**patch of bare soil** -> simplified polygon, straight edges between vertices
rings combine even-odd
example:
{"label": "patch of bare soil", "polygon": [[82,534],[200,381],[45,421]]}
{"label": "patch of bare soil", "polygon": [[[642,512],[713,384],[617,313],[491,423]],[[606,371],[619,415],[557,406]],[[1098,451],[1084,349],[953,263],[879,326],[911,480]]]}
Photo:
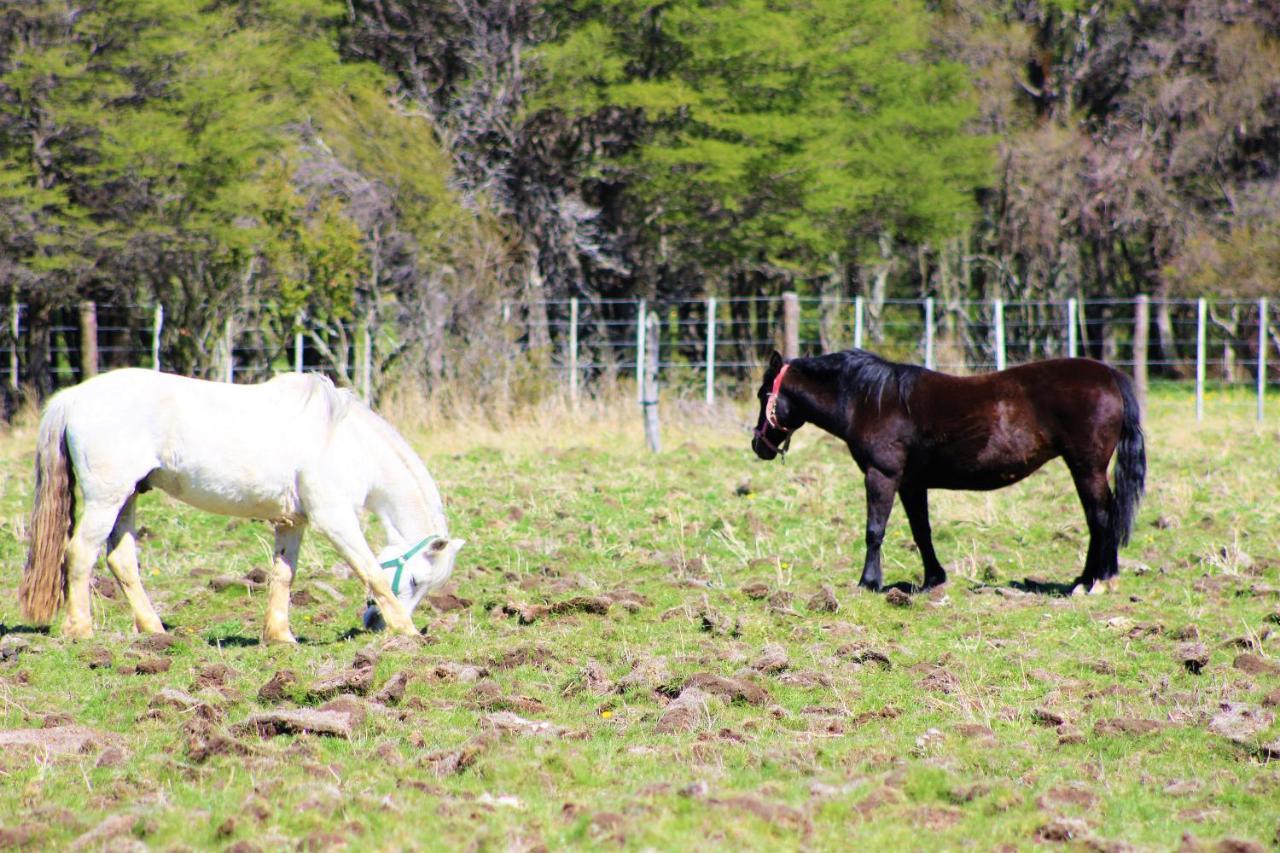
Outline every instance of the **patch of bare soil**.
{"label": "patch of bare soil", "polygon": [[207,688],[220,688],[225,686],[229,678],[234,675],[234,671],[224,664],[218,663],[213,663],[202,666],[191,686],[191,690],[196,691]]}
{"label": "patch of bare soil", "polygon": [[554,653],[546,646],[542,644],[532,644],[534,645],[521,646],[511,649],[493,658],[490,663],[494,669],[505,670],[527,665],[534,665],[545,669],[548,662],[556,660]]}
{"label": "patch of bare soil", "polygon": [[0,827],[0,849],[7,850],[24,848],[29,847],[37,849],[43,847],[50,828],[45,824],[33,822],[28,822],[10,826]]}
{"label": "patch of bare soil", "polygon": [[836,650],[837,655],[859,665],[875,664],[886,670],[891,669],[891,663],[888,655],[884,652],[859,642],[855,642],[840,646]]}
{"label": "patch of bare soil", "polygon": [[654,728],[659,733],[670,733],[691,731],[704,719],[709,717],[707,705],[710,696],[695,687],[683,690],[678,697],[667,705]]}
{"label": "patch of bare soil", "polygon": [[351,714],[336,710],[298,709],[294,710],[278,710],[254,714],[232,728],[235,733],[256,734],[263,738],[286,734],[318,734],[346,739],[350,738],[355,724]]}
{"label": "patch of bare soil", "polygon": [[721,676],[709,673],[696,673],[685,681],[683,689],[695,687],[709,694],[721,696],[730,701],[741,701],[756,705],[764,705],[770,701],[770,696],[764,688],[748,680]]}
{"label": "patch of bare soil", "polygon": [[343,693],[366,694],[372,686],[377,658],[372,652],[361,651],[356,653],[354,660],[349,668],[323,676],[312,684],[308,692],[317,698],[327,698]]}
{"label": "patch of bare soil", "polygon": [[1123,718],[1108,718],[1097,721],[1094,730],[1095,735],[1145,735],[1158,731],[1164,727],[1163,723],[1159,721],[1146,719],[1122,717]]}
{"label": "patch of bare soil", "polygon": [[123,664],[116,669],[120,674],[129,675],[152,675],[166,672],[171,668],[172,662],[168,658],[148,657],[132,663]]}
{"label": "patch of bare soil", "polygon": [[492,741],[488,735],[479,735],[471,739],[456,749],[437,751],[424,756],[420,761],[421,766],[429,770],[438,778],[444,778],[462,772],[474,764]]}
{"label": "patch of bare soil", "polygon": [[821,612],[834,613],[839,611],[840,605],[831,586],[824,584],[816,592],[807,599],[806,604],[807,609],[813,612]]}
{"label": "patch of bare soil", "polygon": [[1210,654],[1204,643],[1192,642],[1179,645],[1175,651],[1175,659],[1183,665],[1186,670],[1194,674],[1199,674],[1209,662]]}
{"label": "patch of bare soil", "polygon": [[793,807],[780,803],[776,803],[749,796],[734,796],[721,799],[709,798],[707,802],[716,806],[749,813],[772,824],[805,832],[809,832],[812,828],[810,820],[805,813]]}
{"label": "patch of bare soil", "polygon": [[695,618],[701,629],[715,636],[728,637],[738,637],[741,632],[740,622],[736,616],[730,617],[705,604],[695,612]]}
{"label": "patch of bare soil", "polygon": [[111,653],[108,649],[101,647],[95,647],[86,651],[82,657],[90,669],[99,669],[110,668],[113,662],[113,658]]}
{"label": "patch of bare soil", "polygon": [[403,670],[394,674],[372,698],[376,702],[385,705],[397,705],[403,698],[409,679],[409,674]]}
{"label": "patch of bare soil", "polygon": [[1210,731],[1236,743],[1249,747],[1256,746],[1257,736],[1274,722],[1275,716],[1273,712],[1241,703],[1231,702],[1224,702],[1220,704],[1218,713],[1213,716],[1208,725]]}
{"label": "patch of bare soil", "polygon": [[59,755],[78,755],[116,744],[120,740],[117,735],[77,725],[63,725],[49,728],[0,730],[0,752],[15,750],[32,751],[38,754]]}
{"label": "patch of bare soil", "polygon": [[833,683],[829,677],[822,673],[806,671],[786,672],[778,676],[778,681],[783,684],[808,688],[831,687]]}
{"label": "patch of bare soil", "polygon": [[749,598],[755,600],[763,600],[769,597],[771,589],[767,583],[758,580],[749,582],[740,588],[742,593]]}
{"label": "patch of bare soil", "polygon": [[922,668],[925,673],[918,683],[922,689],[943,694],[952,694],[959,686],[959,680],[945,667],[927,664]]}
{"label": "patch of bare soil", "polygon": [[487,715],[481,719],[481,726],[500,734],[516,734],[525,736],[558,737],[565,735],[568,731],[566,728],[547,721],[528,719],[510,711],[499,711]]}
{"label": "patch of bare soil", "polygon": [[1061,713],[1045,707],[1040,707],[1033,710],[1031,714],[1032,720],[1038,725],[1049,727],[1058,727],[1068,722],[1068,718]]}
{"label": "patch of bare soil", "polygon": [[471,693],[471,698],[477,708],[492,710],[512,710],[527,714],[543,713],[546,709],[544,704],[536,698],[527,696],[512,696],[504,695],[501,686],[491,679],[485,679],[476,683]]}
{"label": "patch of bare soil", "polygon": [[615,689],[619,694],[634,689],[656,690],[667,684],[672,678],[666,657],[659,656],[654,658],[644,657],[632,661],[632,669],[616,682]]}
{"label": "patch of bare soil", "polygon": [[1081,819],[1067,818],[1057,818],[1037,828],[1034,834],[1036,840],[1042,842],[1058,843],[1081,842],[1089,838],[1091,834],[1088,824]]}
{"label": "patch of bare soil", "polygon": [[444,681],[455,681],[463,683],[471,683],[488,676],[490,672],[487,668],[470,664],[463,664],[450,661],[446,661],[436,665],[432,672],[434,678]]}
{"label": "patch of bare soil", "polygon": [[1098,796],[1083,785],[1073,784],[1053,788],[1041,795],[1036,801],[1040,808],[1052,811],[1066,807],[1091,808],[1098,802]]}
{"label": "patch of bare soil", "polygon": [[231,737],[204,719],[196,717],[187,722],[183,730],[187,739],[185,751],[188,759],[197,764],[202,763],[211,757],[222,755],[234,755],[241,756],[250,754],[254,751],[245,744]]}
{"label": "patch of bare soil", "polygon": [[929,806],[922,806],[913,810],[909,815],[909,819],[913,825],[931,831],[942,831],[955,826],[963,820],[964,814],[960,809]]}
{"label": "patch of bare soil", "polygon": [[260,688],[257,695],[259,700],[266,703],[277,703],[283,701],[289,697],[290,689],[297,684],[298,680],[296,674],[289,670],[282,670],[276,672],[269,681]]}
{"label": "patch of bare soil", "polygon": [[133,814],[110,815],[93,828],[82,834],[73,841],[69,849],[75,851],[92,848],[97,849],[106,847],[111,840],[132,833],[139,817]]}
{"label": "patch of bare soil", "polygon": [[884,595],[885,602],[891,606],[898,607],[909,607],[912,602],[912,598],[910,594],[896,587],[889,589]]}
{"label": "patch of bare soil", "polygon": [[768,643],[763,647],[760,657],[751,663],[748,670],[765,674],[772,674],[780,672],[788,668],[791,662],[785,650],[781,645],[774,643]]}
{"label": "patch of bare soil", "polygon": [[1275,662],[1251,653],[1244,653],[1237,656],[1233,663],[1234,668],[1255,676],[1280,676],[1280,665]]}

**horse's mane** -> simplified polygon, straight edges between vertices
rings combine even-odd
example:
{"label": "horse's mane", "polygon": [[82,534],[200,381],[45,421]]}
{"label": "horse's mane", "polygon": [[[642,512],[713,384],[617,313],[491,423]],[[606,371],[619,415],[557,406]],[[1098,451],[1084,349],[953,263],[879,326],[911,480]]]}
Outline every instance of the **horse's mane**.
{"label": "horse's mane", "polygon": [[293,394],[302,410],[316,410],[330,432],[347,416],[355,399],[353,394],[348,390],[337,388],[329,378],[319,374],[285,373],[270,379],[270,384],[278,386],[281,391]]}
{"label": "horse's mane", "polygon": [[908,406],[908,400],[919,377],[926,369],[921,366],[892,362],[865,350],[853,349],[801,360],[806,372],[835,383],[839,390],[841,399],[853,402],[874,402],[878,405],[882,402],[886,391],[896,390],[899,401],[904,408]]}

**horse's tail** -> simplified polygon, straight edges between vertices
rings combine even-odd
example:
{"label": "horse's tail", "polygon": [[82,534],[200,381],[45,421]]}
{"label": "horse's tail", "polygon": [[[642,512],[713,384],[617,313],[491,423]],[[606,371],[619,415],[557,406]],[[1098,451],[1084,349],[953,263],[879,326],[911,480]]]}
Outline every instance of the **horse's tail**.
{"label": "horse's tail", "polygon": [[1144,434],[1142,429],[1140,407],[1135,394],[1132,380],[1126,375],[1113,369],[1114,376],[1123,401],[1123,423],[1116,453],[1114,469],[1115,489],[1113,508],[1110,517],[1111,532],[1118,545],[1124,545],[1129,542],[1137,514],[1137,508],[1145,490],[1146,460]]}
{"label": "horse's tail", "polygon": [[36,486],[29,533],[30,546],[20,588],[20,601],[23,617],[41,624],[50,621],[63,602],[66,592],[65,552],[75,513],[75,474],[67,454],[66,437],[66,410],[64,401],[55,397],[48,406],[40,422],[36,454]]}

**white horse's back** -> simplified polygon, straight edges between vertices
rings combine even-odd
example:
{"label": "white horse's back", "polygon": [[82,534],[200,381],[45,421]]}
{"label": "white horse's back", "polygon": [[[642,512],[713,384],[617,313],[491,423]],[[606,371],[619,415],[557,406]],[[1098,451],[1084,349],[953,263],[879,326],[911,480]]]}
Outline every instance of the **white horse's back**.
{"label": "white horse's back", "polygon": [[92,490],[111,494],[139,486],[160,488],[192,506],[220,514],[280,520],[298,515],[298,475],[324,453],[333,433],[353,403],[348,393],[337,390],[325,377],[288,373],[260,385],[238,385],[205,381],[139,369],[110,372],[57,395],[51,405],[65,410],[68,450],[87,493]]}

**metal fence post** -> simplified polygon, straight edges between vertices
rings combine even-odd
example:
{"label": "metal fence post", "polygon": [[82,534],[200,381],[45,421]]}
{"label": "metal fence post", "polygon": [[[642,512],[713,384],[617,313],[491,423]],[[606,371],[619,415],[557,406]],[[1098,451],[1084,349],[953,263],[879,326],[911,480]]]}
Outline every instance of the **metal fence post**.
{"label": "metal fence post", "polygon": [[641,405],[644,418],[645,435],[649,448],[655,453],[661,450],[658,404],[659,395],[658,380],[660,356],[661,324],[657,312],[649,312],[646,319],[641,325],[648,325],[648,335],[650,339],[645,361],[644,380],[642,390]]}
{"label": "metal fence post", "polygon": [[637,391],[637,400],[643,404],[644,398],[644,373],[647,313],[646,300],[642,299],[638,303],[636,326],[636,360],[635,371]]}
{"label": "metal fence post", "polygon": [[20,306],[15,295],[10,303],[11,343],[9,352],[10,372],[10,388],[16,391],[19,387],[19,357],[18,352],[20,329]]}
{"label": "metal fence post", "polygon": [[1067,302],[1067,327],[1068,331],[1067,348],[1068,357],[1075,358],[1078,350],[1077,339],[1077,300],[1074,298],[1069,298]]}
{"label": "metal fence post", "polygon": [[995,348],[996,370],[1004,370],[1006,365],[1005,338],[1003,299],[995,299],[993,306],[994,312]]}
{"label": "metal fence post", "polygon": [[927,297],[925,301],[925,368],[934,370],[934,301],[933,297]]}
{"label": "metal fence post", "polygon": [[863,345],[864,325],[864,298],[860,295],[855,297],[854,310],[854,348],[860,349]]}
{"label": "metal fence post", "polygon": [[229,383],[234,382],[233,328],[233,322],[231,318],[226,319],[224,329],[224,345],[226,361],[225,362],[225,373],[224,380]]}
{"label": "metal fence post", "polygon": [[301,373],[304,369],[304,336],[302,326],[302,318],[299,314],[295,319],[294,342],[294,371]]}
{"label": "metal fence post", "polygon": [[1138,399],[1141,408],[1145,413],[1148,394],[1148,354],[1149,332],[1149,296],[1145,295],[1138,295],[1135,305],[1135,322],[1133,344],[1133,372]]}
{"label": "metal fence post", "polygon": [[717,301],[714,296],[707,300],[706,344],[705,391],[705,402],[709,406],[714,404],[714,386],[716,335],[716,319]]}
{"label": "metal fence post", "polygon": [[1259,299],[1258,309],[1259,315],[1257,389],[1257,404],[1256,419],[1261,424],[1264,419],[1264,404],[1267,381],[1268,310],[1268,299],[1264,297]]}
{"label": "metal fence post", "polygon": [[578,400],[578,329],[579,303],[577,298],[573,296],[570,300],[569,343],[569,391],[571,403],[576,407]]}
{"label": "metal fence post", "polygon": [[152,369],[157,371],[161,370],[160,352],[162,333],[164,321],[164,311],[162,303],[157,303],[154,308],[151,348],[152,365]]}
{"label": "metal fence post", "polygon": [[1197,327],[1196,350],[1195,397],[1196,417],[1197,422],[1202,421],[1204,409],[1204,390],[1206,359],[1206,325],[1207,303],[1205,298],[1198,298],[1197,303]]}

